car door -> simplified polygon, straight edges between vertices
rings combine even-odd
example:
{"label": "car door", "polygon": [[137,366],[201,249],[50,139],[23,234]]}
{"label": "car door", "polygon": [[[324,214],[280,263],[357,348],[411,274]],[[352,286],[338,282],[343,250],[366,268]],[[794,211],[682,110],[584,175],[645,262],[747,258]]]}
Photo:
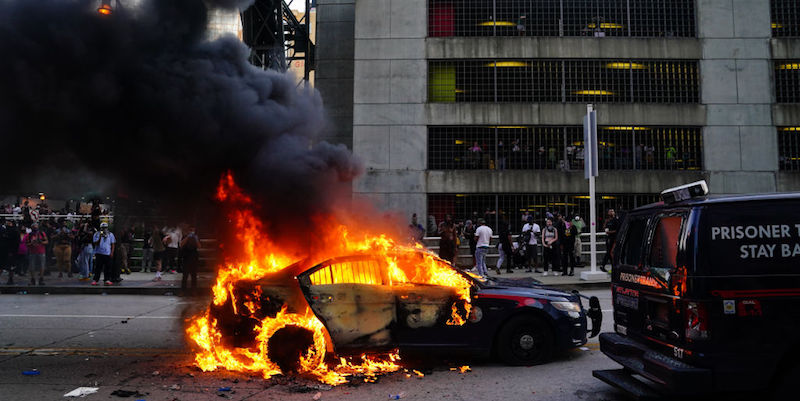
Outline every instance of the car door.
{"label": "car door", "polygon": [[396,320],[395,295],[391,286],[389,286],[385,271],[378,259],[366,256],[333,259],[316,266],[298,276],[301,287],[313,312],[325,325],[337,350],[386,347],[393,344],[391,328]]}
{"label": "car door", "polygon": [[[471,323],[458,324],[457,319],[453,319],[453,307],[457,308],[461,317],[467,315],[466,304],[459,296],[456,288],[442,285],[428,284],[415,279],[411,276],[409,282],[396,285],[394,288],[397,299],[397,329],[395,335],[399,344],[403,346],[457,346],[467,344],[470,338],[464,330]],[[397,262],[425,267],[426,263],[437,263],[442,270],[452,270],[451,266],[444,260],[427,258],[419,253],[410,253],[399,259]]]}

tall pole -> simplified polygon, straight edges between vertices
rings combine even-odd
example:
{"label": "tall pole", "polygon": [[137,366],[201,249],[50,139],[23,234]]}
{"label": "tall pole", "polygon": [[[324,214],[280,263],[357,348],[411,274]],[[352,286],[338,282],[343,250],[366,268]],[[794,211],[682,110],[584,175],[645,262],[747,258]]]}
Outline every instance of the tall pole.
{"label": "tall pole", "polygon": [[581,280],[597,280],[607,278],[606,274],[602,272],[598,272],[597,265],[597,251],[596,236],[597,232],[596,221],[596,196],[595,179],[599,172],[598,165],[599,162],[597,152],[597,116],[592,104],[587,105],[587,114],[584,120],[584,146],[585,176],[589,182],[590,214],[589,218],[590,236],[590,253],[591,267],[590,271],[581,272]]}
{"label": "tall pole", "polygon": [[[597,270],[596,237],[596,199],[595,176],[590,173],[589,178],[590,213],[590,244],[591,266],[591,272],[596,274]],[[590,130],[594,127],[591,127],[592,121],[591,116],[593,109],[593,105],[587,105],[587,119],[590,125]],[[592,152],[592,150],[596,145],[593,140],[591,133],[590,136],[589,134],[590,143],[586,144],[586,151]],[[590,161],[589,172],[593,171],[596,160],[592,157],[585,157],[585,159]]]}

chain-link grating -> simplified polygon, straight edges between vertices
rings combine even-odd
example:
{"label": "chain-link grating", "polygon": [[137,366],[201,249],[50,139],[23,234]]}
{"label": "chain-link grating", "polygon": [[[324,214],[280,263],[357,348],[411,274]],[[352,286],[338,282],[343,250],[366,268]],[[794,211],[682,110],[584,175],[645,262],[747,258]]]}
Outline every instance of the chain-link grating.
{"label": "chain-link grating", "polygon": [[430,0],[428,12],[429,20],[429,37],[533,36],[547,36],[630,37],[695,37],[695,21],[694,0],[462,0]]}
{"label": "chain-link grating", "polygon": [[429,61],[429,102],[437,103],[460,102],[507,102],[530,103],[550,102],[567,103],[698,103],[699,96],[698,61],[651,60],[647,61],[606,59],[597,60],[499,59],[495,60],[463,60]]}

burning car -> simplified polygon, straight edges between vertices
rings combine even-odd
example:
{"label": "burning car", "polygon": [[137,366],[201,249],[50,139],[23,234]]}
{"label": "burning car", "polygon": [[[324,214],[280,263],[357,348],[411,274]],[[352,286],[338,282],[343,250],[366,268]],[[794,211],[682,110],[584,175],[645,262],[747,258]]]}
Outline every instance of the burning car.
{"label": "burning car", "polygon": [[203,313],[190,319],[186,331],[196,348],[195,362],[204,372],[218,369],[261,374],[265,379],[280,374],[300,374],[333,385],[344,383],[349,377],[362,376],[368,382],[379,374],[398,370],[399,349],[466,350],[476,355],[496,355],[509,364],[530,365],[546,362],[555,350],[579,346],[587,342],[587,316],[592,322],[591,336],[599,333],[602,316],[597,298],[590,298],[588,311],[582,306],[581,295],[548,289],[537,284],[524,285],[512,280],[483,279],[457,270],[420,246],[405,246],[385,234],[377,234],[356,224],[346,226],[333,219],[320,224],[330,228],[319,246],[293,253],[265,233],[265,226],[252,212],[253,201],[239,189],[229,174],[221,181],[217,199],[238,204],[232,215],[242,252],[219,268],[211,304]]}
{"label": "burning car", "polygon": [[[319,263],[301,261],[258,280],[238,281],[222,304],[212,304],[209,314],[215,321],[223,342],[229,348],[249,349],[258,347],[262,321],[284,314],[302,315],[310,309],[323,326],[315,328],[286,325],[272,332],[266,346],[269,359],[277,364],[282,372],[300,370],[302,356],[315,342],[315,337],[324,336],[327,350],[341,356],[400,349],[459,349],[483,356],[495,355],[510,365],[532,365],[546,362],[554,351],[582,345],[587,342],[587,314],[592,321],[591,335],[597,335],[602,317],[597,298],[591,298],[589,311],[583,308],[580,296],[535,285],[521,286],[512,280],[499,281],[470,275],[451,268],[448,263],[420,249],[407,249],[378,256],[368,253],[332,258]],[[447,275],[449,281],[437,283],[425,278],[424,271]]]}

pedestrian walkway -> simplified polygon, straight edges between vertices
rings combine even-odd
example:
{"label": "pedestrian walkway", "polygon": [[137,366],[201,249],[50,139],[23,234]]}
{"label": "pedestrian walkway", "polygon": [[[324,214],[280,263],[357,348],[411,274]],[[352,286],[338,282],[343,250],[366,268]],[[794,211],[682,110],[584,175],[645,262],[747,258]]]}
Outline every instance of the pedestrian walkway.
{"label": "pedestrian walkway", "polygon": [[[4,272],[0,277],[0,294],[9,294],[23,292],[34,294],[48,293],[53,294],[90,294],[95,293],[122,294],[161,295],[167,294],[172,295],[180,295],[182,273],[173,274],[165,273],[160,281],[152,281],[156,273],[145,272],[136,272],[121,275],[123,281],[112,286],[106,286],[100,281],[96,287],[91,285],[91,280],[79,281],[76,274],[73,278],[58,278],[56,272],[44,277],[45,285],[29,286],[29,277],[14,276],[15,285],[5,285],[9,276]],[[215,278],[215,272],[199,272],[198,277],[198,293],[204,293],[209,291]]]}
{"label": "pedestrian walkway", "polygon": [[[91,286],[91,280],[85,281],[79,281],[76,277],[70,278],[57,278],[57,274],[53,273],[45,278],[45,286],[29,286],[29,277],[15,277],[15,285],[5,285],[8,275],[4,272],[0,277],[0,294],[14,294],[18,293],[41,294],[129,294],[152,295],[182,295],[181,288],[181,274],[164,274],[161,281],[152,281],[156,273],[146,273],[136,272],[122,275],[123,281],[112,286],[99,285]],[[580,290],[602,288],[608,288],[610,281],[610,274],[607,279],[596,281],[586,281],[580,280],[580,273],[583,269],[577,268],[574,276],[544,276],[540,273],[528,273],[521,269],[516,270],[510,274],[502,270],[502,274],[498,276],[494,270],[490,270],[489,276],[505,279],[523,279],[528,282],[533,278],[544,285],[566,290]],[[199,272],[198,277],[198,287],[197,294],[208,294],[215,280],[215,272]]]}
{"label": "pedestrian walkway", "polygon": [[540,273],[527,272],[523,269],[515,269],[513,273],[507,273],[505,269],[501,269],[501,273],[499,276],[493,268],[489,272],[489,277],[497,277],[503,279],[534,279],[540,282],[544,285],[556,288],[570,290],[575,289],[579,290],[584,289],[605,288],[609,288],[611,277],[609,273],[604,279],[600,280],[585,281],[580,279],[580,273],[583,271],[590,271],[589,267],[584,268],[575,268],[575,276],[554,276],[552,272],[547,276],[544,276]]}

